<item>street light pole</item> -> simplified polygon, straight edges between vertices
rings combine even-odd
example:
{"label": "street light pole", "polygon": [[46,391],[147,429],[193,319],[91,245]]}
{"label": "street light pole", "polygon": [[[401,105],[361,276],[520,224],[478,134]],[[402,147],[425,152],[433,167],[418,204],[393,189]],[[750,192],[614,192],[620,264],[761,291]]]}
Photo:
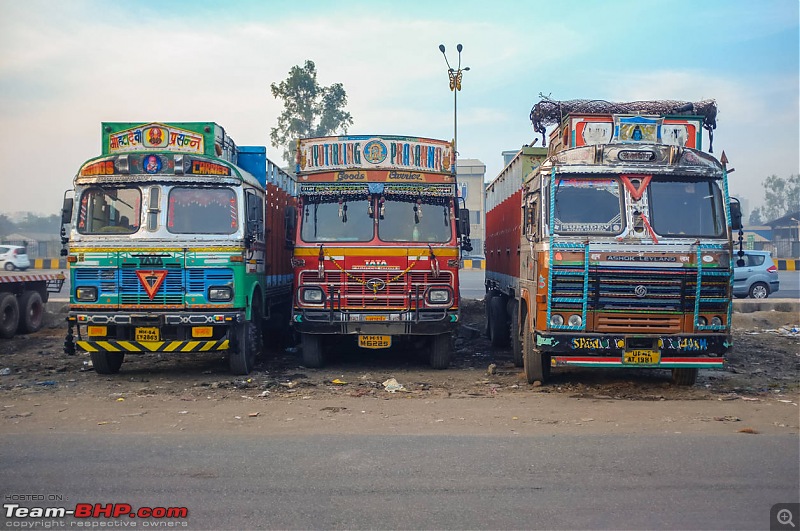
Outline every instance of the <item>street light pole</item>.
{"label": "street light pole", "polygon": [[444,45],[440,43],[439,50],[443,55],[448,67],[449,85],[454,94],[454,138],[453,142],[454,158],[454,173],[456,169],[458,153],[457,146],[457,94],[461,89],[462,72],[471,70],[469,67],[461,68],[461,53],[463,49],[462,43],[457,45],[458,57],[458,65],[455,69],[451,67],[447,58]]}

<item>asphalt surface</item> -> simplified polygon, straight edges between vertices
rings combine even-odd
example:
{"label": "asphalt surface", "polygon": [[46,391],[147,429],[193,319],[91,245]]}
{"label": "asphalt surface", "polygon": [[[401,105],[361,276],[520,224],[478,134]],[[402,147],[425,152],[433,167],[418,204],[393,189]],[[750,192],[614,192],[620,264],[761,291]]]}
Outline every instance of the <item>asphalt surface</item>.
{"label": "asphalt surface", "polygon": [[[798,501],[798,437],[737,434],[721,436],[671,434],[655,435],[512,436],[498,437],[446,436],[303,436],[279,437],[243,435],[75,434],[58,433],[39,435],[0,435],[2,495],[37,494],[65,498],[58,502],[20,502],[21,506],[72,507],[77,503],[125,503],[138,507],[188,507],[188,517],[171,523],[195,529],[762,529],[769,528],[770,509],[775,503]],[[143,521],[124,517],[110,522],[117,527]],[[3,528],[15,525],[6,517]]]}

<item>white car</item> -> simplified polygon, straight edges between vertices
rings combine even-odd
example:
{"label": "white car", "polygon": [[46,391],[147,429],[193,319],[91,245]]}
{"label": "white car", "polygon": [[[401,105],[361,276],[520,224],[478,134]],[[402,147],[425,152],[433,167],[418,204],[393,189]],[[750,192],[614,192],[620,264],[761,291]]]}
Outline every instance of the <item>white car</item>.
{"label": "white car", "polygon": [[18,269],[23,271],[32,266],[25,247],[13,245],[0,245],[0,267],[8,271],[12,271]]}

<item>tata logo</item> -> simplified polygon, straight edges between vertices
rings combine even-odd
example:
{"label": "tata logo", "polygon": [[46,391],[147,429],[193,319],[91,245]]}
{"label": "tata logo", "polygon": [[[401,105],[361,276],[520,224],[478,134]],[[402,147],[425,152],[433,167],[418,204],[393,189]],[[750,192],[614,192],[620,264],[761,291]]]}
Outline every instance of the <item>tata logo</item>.
{"label": "tata logo", "polygon": [[140,256],[140,266],[159,266],[163,265],[162,257],[158,256]]}
{"label": "tata logo", "polygon": [[386,286],[385,282],[381,279],[377,278],[372,278],[366,282],[367,288],[374,292],[376,292],[384,289]]}
{"label": "tata logo", "polygon": [[383,267],[387,266],[387,262],[384,260],[365,260],[365,265],[375,267]]}

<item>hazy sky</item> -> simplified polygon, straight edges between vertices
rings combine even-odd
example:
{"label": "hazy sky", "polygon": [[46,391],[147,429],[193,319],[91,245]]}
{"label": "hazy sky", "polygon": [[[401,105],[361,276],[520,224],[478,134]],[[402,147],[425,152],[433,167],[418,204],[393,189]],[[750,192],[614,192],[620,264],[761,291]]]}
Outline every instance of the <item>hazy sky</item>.
{"label": "hazy sky", "polygon": [[392,134],[448,139],[453,138],[453,98],[439,44],[445,44],[451,64],[457,62],[456,43],[463,43],[462,67],[468,66],[458,98],[458,146],[461,158],[478,158],[487,165],[487,179],[502,170],[502,150],[516,149],[535,138],[528,114],[542,92],[556,99],[603,99],[612,101],[716,99],[720,110],[713,148],[718,157],[724,149],[732,167],[731,190],[756,206],[763,198],[761,181],[772,173],[784,178],[799,173],[800,145],[798,0],[680,0],[382,1],[375,0],[205,1],[0,0],[0,158],[5,169],[0,177],[0,214],[21,211],[56,214],[81,162],[100,154],[100,122],[213,121],[223,126],[239,145],[266,145],[269,158],[281,164],[281,150],[269,145],[269,134],[283,106],[270,95],[269,84],[285,80],[291,67],[313,59],[320,84],[343,83],[354,122],[349,134]]}

